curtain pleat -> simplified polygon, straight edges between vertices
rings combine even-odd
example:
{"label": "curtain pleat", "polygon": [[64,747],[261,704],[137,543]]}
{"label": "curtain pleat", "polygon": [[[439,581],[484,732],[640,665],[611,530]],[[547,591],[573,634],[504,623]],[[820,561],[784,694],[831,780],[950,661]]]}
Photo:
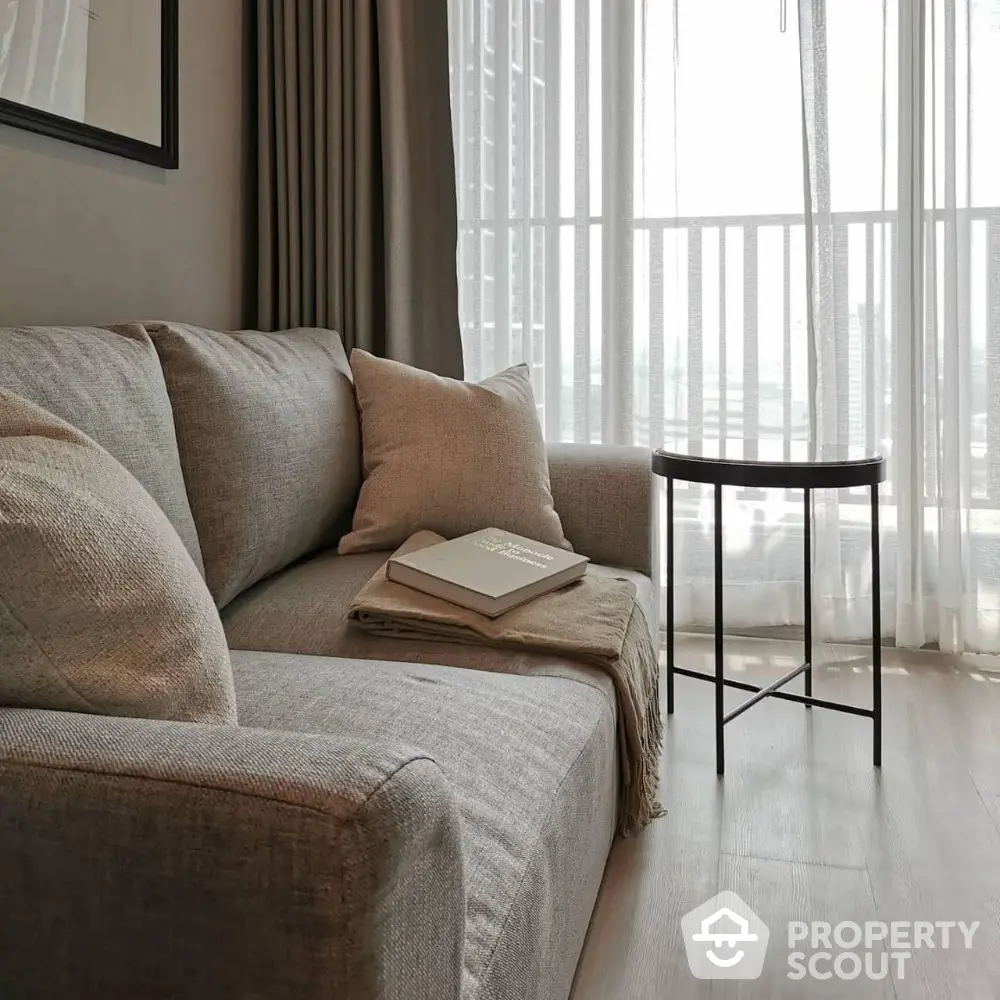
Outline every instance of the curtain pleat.
{"label": "curtain pleat", "polygon": [[457,221],[449,96],[447,7],[444,0],[405,3],[370,0],[257,0],[257,269],[256,324],[265,330],[310,324],[338,329],[348,350],[355,346],[445,375],[463,377],[455,263]]}

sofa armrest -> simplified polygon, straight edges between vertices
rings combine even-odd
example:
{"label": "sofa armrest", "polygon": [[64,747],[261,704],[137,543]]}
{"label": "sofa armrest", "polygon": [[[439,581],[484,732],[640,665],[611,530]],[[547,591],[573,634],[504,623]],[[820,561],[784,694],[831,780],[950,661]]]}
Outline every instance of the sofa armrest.
{"label": "sofa armrest", "polygon": [[0,996],[185,998],[230,997],[459,998],[465,929],[465,897],[459,813],[450,788],[434,761],[405,745],[232,727],[116,718],[0,708]]}
{"label": "sofa armrest", "polygon": [[640,447],[581,444],[549,444],[548,449],[549,470],[555,509],[560,517],[566,536],[576,550],[597,563],[639,571],[652,576],[655,535],[655,496],[650,451]]}

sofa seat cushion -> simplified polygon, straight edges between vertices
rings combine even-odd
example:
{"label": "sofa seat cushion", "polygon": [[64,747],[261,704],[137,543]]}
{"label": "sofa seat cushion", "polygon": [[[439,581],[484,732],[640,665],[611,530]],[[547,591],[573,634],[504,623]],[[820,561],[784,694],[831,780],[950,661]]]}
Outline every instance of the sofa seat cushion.
{"label": "sofa seat cushion", "polygon": [[461,810],[466,871],[466,938],[463,997],[467,1000],[561,1000],[568,995],[615,828],[616,790],[615,711],[610,695],[569,678],[542,676],[520,677],[423,664],[375,662],[254,652],[232,652],[240,725],[405,743],[435,759],[454,791]]}
{"label": "sofa seat cushion", "polygon": [[[613,688],[609,676],[595,668],[546,653],[516,653],[484,647],[433,641],[410,642],[367,634],[348,621],[347,614],[351,600],[391,553],[377,552],[343,556],[327,551],[267,579],[237,598],[221,615],[231,649],[283,652],[394,661],[398,660],[438,664],[509,673],[537,673],[569,677],[594,685],[612,696]],[[644,574],[590,564],[588,572],[626,577],[634,583],[648,622],[653,623],[653,584]]]}
{"label": "sofa seat cushion", "polygon": [[115,458],[137,479],[164,511],[203,576],[202,555],[181,469],[171,405],[155,348],[143,327],[133,323],[109,329],[42,327],[0,329],[0,387],[32,401],[85,433]]}

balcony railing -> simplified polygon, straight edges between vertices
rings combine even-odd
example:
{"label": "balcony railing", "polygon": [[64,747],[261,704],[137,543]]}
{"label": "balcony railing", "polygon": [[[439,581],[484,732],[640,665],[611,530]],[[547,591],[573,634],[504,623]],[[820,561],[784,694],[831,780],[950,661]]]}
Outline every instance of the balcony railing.
{"label": "balcony railing", "polygon": [[[531,364],[541,420],[550,439],[600,441],[613,424],[616,439],[647,445],[680,439],[722,442],[719,447],[741,447],[744,440],[776,457],[790,456],[796,443],[810,438],[809,375],[805,287],[805,225],[801,215],[637,218],[628,223],[625,245],[634,294],[624,315],[606,315],[608,262],[603,257],[604,218],[513,219],[503,228],[489,221],[461,223],[461,252],[479,267],[466,267],[460,295],[468,377],[477,378],[524,358]],[[834,212],[830,225],[834,297],[824,364],[838,402],[832,428],[836,441],[885,452],[892,468],[893,385],[897,322],[893,281],[896,238],[895,212]],[[1000,207],[959,211],[958,319],[945,322],[943,289],[927,300],[940,316],[939,337],[960,337],[970,419],[962,431],[969,443],[972,507],[1000,510]],[[944,214],[928,212],[926,237],[937,240],[938,261],[944,248]],[[928,498],[938,489],[934,450],[929,447],[925,463]],[[927,364],[927,379],[941,377],[937,365]],[[925,344],[930,361],[939,345]]]}

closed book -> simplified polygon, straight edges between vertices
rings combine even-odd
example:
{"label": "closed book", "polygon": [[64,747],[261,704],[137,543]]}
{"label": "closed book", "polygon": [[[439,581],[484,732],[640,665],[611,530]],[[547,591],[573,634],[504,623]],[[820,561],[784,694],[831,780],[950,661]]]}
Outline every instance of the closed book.
{"label": "closed book", "polygon": [[412,552],[391,556],[386,569],[387,579],[494,618],[528,601],[580,579],[586,572],[587,557],[494,528],[488,528]]}

